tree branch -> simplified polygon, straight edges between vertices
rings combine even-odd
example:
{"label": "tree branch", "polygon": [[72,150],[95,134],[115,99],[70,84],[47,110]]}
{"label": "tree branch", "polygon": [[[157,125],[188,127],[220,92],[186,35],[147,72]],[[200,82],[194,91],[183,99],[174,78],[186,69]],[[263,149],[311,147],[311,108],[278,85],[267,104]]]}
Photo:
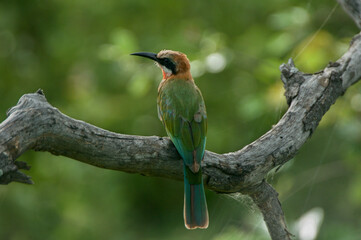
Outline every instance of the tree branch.
{"label": "tree branch", "polygon": [[[183,176],[181,159],[173,145],[169,139],[155,136],[146,137],[126,135],[114,133],[66,116],[48,103],[42,91],[40,90],[33,94],[26,94],[21,97],[17,105],[9,110],[7,119],[0,124],[0,183],[7,184],[12,181],[32,183],[29,177],[18,169],[30,169],[27,165],[15,160],[27,150],[47,151],[53,154],[66,156],[94,166],[151,176],[163,177],[181,180]],[[331,63],[322,71],[315,74],[306,74],[301,72],[296,68],[291,60],[286,64],[281,65],[281,77],[286,90],[285,95],[290,108],[278,123],[271,130],[255,141],[237,152],[217,154],[207,150],[202,164],[205,180],[205,184],[209,189],[219,192],[240,192],[248,194],[260,205],[257,199],[265,191],[255,192],[249,191],[262,183],[267,173],[272,169],[283,164],[292,158],[315,130],[322,117],[336,100],[340,96],[345,92],[347,88],[360,79],[361,75],[361,34],[357,34],[354,38],[348,51],[336,63]],[[283,220],[278,225],[285,224]],[[264,217],[268,225],[267,219],[273,219]],[[278,198],[273,194],[273,199]]]}
{"label": "tree branch", "polygon": [[278,199],[278,193],[273,189],[271,185],[262,180],[262,183],[250,189],[249,195],[261,211],[264,217],[264,221],[266,222],[267,227],[272,239],[281,239],[290,240],[293,235],[288,232],[286,224],[284,218],[284,214],[281,205],[280,201]]}
{"label": "tree branch", "polygon": [[[357,34],[353,39],[348,50],[337,62],[329,64],[324,70],[314,74],[306,74],[299,71],[291,60],[286,64],[280,65],[281,77],[286,91],[285,94],[289,108],[280,121],[270,130],[254,142],[235,152],[220,154],[206,151],[202,166],[204,174],[205,184],[211,190],[224,193],[239,192],[250,195],[262,212],[272,239],[289,239],[290,235],[287,230],[282,211],[275,190],[264,181],[266,174],[272,169],[285,163],[291,159],[312,134],[323,116],[339,96],[343,95],[347,88],[358,81],[361,77],[361,34]],[[0,125],[0,184],[7,184],[13,181],[32,184],[31,178],[18,170],[31,168],[25,163],[16,160],[27,150],[47,151],[55,155],[62,155],[85,163],[104,168],[145,175],[163,177],[179,180],[183,179],[182,162],[175,148],[169,139],[155,136],[146,137],[117,134],[69,117],[65,115],[48,103],[42,91],[38,89],[36,93],[23,95],[16,106],[10,109],[7,114],[7,118]],[[340,4],[348,4],[358,9],[357,1],[345,0],[340,0]],[[356,10],[351,14],[359,25],[360,11]]]}

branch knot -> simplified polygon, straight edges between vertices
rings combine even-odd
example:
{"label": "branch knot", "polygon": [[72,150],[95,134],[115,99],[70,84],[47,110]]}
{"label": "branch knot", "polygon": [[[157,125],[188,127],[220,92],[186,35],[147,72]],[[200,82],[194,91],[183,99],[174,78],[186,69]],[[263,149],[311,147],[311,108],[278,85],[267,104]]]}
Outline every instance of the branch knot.
{"label": "branch knot", "polygon": [[298,94],[300,85],[305,81],[305,79],[303,73],[298,70],[295,66],[293,61],[291,57],[287,64],[282,64],[280,67],[281,75],[281,79],[284,85],[285,91],[284,95],[285,95],[287,102],[288,106],[289,104],[289,107],[292,101]]}

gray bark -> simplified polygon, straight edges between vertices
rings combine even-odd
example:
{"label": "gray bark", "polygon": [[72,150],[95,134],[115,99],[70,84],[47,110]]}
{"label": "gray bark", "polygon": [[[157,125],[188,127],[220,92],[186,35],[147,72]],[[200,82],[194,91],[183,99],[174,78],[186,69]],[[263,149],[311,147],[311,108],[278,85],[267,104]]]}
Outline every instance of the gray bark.
{"label": "gray bark", "polygon": [[[277,192],[263,180],[268,172],[274,168],[282,165],[294,157],[302,146],[316,129],[321,119],[338,97],[342,96],[347,89],[361,78],[361,32],[352,40],[348,51],[338,60],[334,63],[330,63],[324,70],[314,74],[306,74],[299,71],[294,65],[291,59],[288,63],[280,66],[281,76],[285,89],[285,94],[289,107],[287,111],[277,124],[260,138],[238,151],[224,154],[219,154],[206,151],[202,166],[204,174],[205,186],[211,190],[224,193],[240,192],[249,195],[260,209],[263,215],[272,239],[290,239],[291,236],[287,230],[282,209],[277,197]],[[47,151],[55,155],[62,155],[98,167],[151,176],[155,176],[181,180],[183,179],[181,158],[169,139],[156,136],[134,136],[114,133],[75,119],[65,115],[48,103],[42,91],[38,89],[36,93],[26,94],[21,97],[17,105],[10,109],[7,114],[7,118],[0,124],[0,184],[7,184],[13,182],[32,183],[31,178],[19,170],[31,168],[25,163],[17,160],[27,150]],[[356,15],[360,18],[358,1],[339,0],[348,10],[354,6],[358,7],[351,14],[354,19]]]}
{"label": "gray bark", "polygon": [[264,181],[258,185],[251,189],[247,194],[251,197],[262,213],[269,232],[272,239],[291,239],[292,235],[287,229],[282,208],[278,198],[278,193],[273,189],[271,185],[270,185]]}

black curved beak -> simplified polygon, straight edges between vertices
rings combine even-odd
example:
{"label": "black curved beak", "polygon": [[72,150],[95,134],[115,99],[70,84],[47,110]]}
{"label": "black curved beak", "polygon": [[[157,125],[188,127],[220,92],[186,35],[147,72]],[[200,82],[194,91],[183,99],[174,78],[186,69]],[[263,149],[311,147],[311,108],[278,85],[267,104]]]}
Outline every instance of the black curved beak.
{"label": "black curved beak", "polygon": [[130,54],[131,55],[139,56],[151,59],[158,62],[157,54],[148,52],[138,52]]}

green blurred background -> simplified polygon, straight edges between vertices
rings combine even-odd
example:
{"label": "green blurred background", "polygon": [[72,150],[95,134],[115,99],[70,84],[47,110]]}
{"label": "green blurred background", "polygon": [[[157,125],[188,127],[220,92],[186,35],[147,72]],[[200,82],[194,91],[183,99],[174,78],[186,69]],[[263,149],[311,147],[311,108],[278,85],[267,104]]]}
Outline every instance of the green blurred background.
{"label": "green blurred background", "polygon": [[[181,1],[115,0],[96,1],[92,0],[64,0],[34,1],[1,0],[0,8],[0,122],[6,118],[6,110],[16,104],[21,95],[43,89],[49,102],[67,115],[118,133],[144,135],[167,135],[157,117],[156,106],[157,86],[161,78],[161,71],[148,61],[128,55],[133,52],[171,49],[185,52],[191,61],[193,75],[202,91],[207,105],[209,120],[207,149],[219,153],[238,150],[259,137],[278,121],[286,110],[278,66],[292,56],[298,68],[305,72],[316,72],[336,60],[346,51],[350,40],[359,31],[336,1],[323,0],[219,1],[213,0],[203,1],[185,0]],[[101,169],[62,157],[40,152],[28,152],[19,158],[33,166],[29,172],[36,184],[32,186],[15,183],[0,187],[0,239],[11,240],[36,239],[208,239],[220,240],[239,239],[269,239],[261,216],[248,198],[236,195],[222,195],[207,191],[210,225],[207,230],[189,231],[184,228],[182,215],[183,199],[183,183],[175,181]],[[277,174],[269,173],[268,180],[279,193],[290,230],[300,239],[308,239],[307,234],[318,233],[317,239],[360,239],[361,233],[361,84],[355,84],[335,104],[322,120],[317,130],[295,158],[287,163]]]}

